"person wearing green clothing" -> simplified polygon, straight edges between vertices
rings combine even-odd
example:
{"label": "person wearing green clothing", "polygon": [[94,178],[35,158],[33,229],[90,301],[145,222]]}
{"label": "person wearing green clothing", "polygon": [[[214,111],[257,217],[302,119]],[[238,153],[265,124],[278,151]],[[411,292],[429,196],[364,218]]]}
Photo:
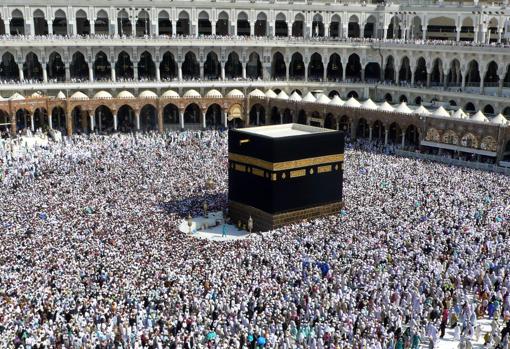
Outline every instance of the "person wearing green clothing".
{"label": "person wearing green clothing", "polygon": [[404,349],[404,342],[402,337],[399,337],[396,344],[395,349]]}
{"label": "person wearing green clothing", "polygon": [[412,340],[411,349],[418,349],[420,347],[420,343],[421,339],[419,333],[417,332],[416,331],[413,335]]}

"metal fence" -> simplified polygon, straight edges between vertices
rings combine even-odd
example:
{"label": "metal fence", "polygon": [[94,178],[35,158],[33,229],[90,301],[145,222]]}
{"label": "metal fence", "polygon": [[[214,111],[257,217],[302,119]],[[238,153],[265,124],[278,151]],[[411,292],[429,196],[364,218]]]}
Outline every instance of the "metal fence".
{"label": "metal fence", "polygon": [[447,157],[429,154],[418,153],[414,152],[401,150],[397,149],[394,153],[398,156],[413,158],[431,161],[444,163],[450,165],[462,167],[466,167],[481,170],[495,172],[510,175],[510,167],[504,167],[492,164],[488,164],[484,163],[467,161],[449,158]]}

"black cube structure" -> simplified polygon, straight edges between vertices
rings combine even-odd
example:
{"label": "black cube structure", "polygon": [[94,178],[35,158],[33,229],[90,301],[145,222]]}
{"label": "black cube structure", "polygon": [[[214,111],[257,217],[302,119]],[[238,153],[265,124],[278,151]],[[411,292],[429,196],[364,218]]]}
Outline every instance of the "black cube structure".
{"label": "black cube structure", "polygon": [[297,124],[285,124],[229,130],[229,195],[229,213],[233,224],[247,227],[248,218],[252,216],[254,232],[268,230],[305,219],[328,215],[339,212],[342,206],[342,191],[344,148],[344,134],[339,131]]}

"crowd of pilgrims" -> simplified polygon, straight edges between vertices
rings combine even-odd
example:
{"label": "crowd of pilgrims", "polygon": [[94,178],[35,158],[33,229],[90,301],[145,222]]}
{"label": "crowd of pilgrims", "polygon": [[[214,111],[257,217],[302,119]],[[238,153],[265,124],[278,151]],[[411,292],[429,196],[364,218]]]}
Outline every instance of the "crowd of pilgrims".
{"label": "crowd of pilgrims", "polygon": [[[76,136],[31,149],[19,148],[14,154],[4,141],[0,146],[0,338],[1,348],[338,348],[401,349],[438,346],[445,331],[453,332],[456,340],[450,347],[470,348],[476,340],[483,340],[489,348],[509,348],[510,316],[510,179],[502,175],[387,155],[377,146],[351,141],[346,152],[344,192],[345,209],[333,216],[303,222],[236,241],[219,242],[197,239],[176,229],[179,222],[189,214],[198,215],[205,200],[212,211],[225,208],[227,200],[227,133],[217,131],[99,136]],[[490,331],[481,331],[480,320],[490,321]]]}

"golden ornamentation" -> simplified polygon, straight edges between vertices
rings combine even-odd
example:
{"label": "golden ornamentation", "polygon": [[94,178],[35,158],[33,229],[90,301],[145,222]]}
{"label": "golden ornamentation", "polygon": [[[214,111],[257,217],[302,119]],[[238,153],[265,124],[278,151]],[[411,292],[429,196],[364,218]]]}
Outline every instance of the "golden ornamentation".
{"label": "golden ornamentation", "polygon": [[324,173],[331,172],[332,170],[332,166],[330,165],[326,165],[324,166],[319,166],[317,172],[320,173]]}
{"label": "golden ornamentation", "polygon": [[304,176],[306,175],[306,171],[305,169],[301,169],[299,170],[295,170],[290,172],[290,178],[294,178]]}
{"label": "golden ornamentation", "polygon": [[252,157],[234,153],[229,153],[229,160],[238,162],[259,167],[271,171],[281,171],[290,170],[298,168],[305,167],[320,165],[336,162],[340,162],[344,161],[344,154],[336,154],[303,159],[281,162],[272,163],[270,162]]}

